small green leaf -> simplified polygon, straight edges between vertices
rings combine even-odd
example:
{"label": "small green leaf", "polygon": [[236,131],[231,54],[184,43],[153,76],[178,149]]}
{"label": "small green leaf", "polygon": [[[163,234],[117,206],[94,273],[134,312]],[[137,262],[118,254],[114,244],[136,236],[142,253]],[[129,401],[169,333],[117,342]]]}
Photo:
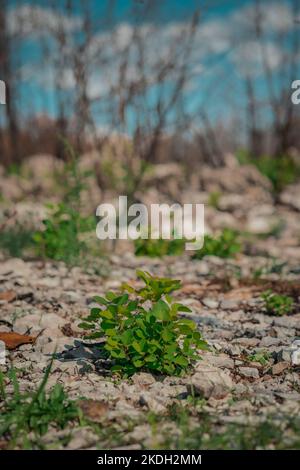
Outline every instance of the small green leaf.
{"label": "small green leaf", "polygon": [[83,322],[78,325],[78,326],[83,329],[88,330],[88,329],[92,329],[94,327],[89,323]]}
{"label": "small green leaf", "polygon": [[171,316],[170,315],[170,309],[166,302],[165,302],[162,300],[158,300],[154,305],[152,309],[152,314],[158,319],[162,321],[166,321],[170,320]]}
{"label": "small green leaf", "polygon": [[108,301],[107,303],[107,300],[100,296],[97,296],[93,297],[93,300],[97,303],[101,305],[107,305]]}

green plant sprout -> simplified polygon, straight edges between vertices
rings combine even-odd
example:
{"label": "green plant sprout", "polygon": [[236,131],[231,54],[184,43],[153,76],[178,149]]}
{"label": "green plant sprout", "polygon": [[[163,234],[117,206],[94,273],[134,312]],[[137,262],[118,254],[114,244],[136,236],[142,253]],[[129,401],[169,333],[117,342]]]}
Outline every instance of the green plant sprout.
{"label": "green plant sprout", "polygon": [[248,361],[253,362],[257,362],[261,364],[263,366],[268,365],[271,357],[271,355],[268,351],[264,351],[262,352],[258,352],[247,356]]}
{"label": "green plant sprout", "polygon": [[170,294],[181,287],[180,281],[167,278],[154,277],[147,272],[137,271],[137,277],[145,283],[141,289],[136,289],[127,284],[123,284],[123,291],[116,294],[109,291],[105,297],[94,297],[100,307],[92,308],[90,314],[80,326],[87,330],[92,330],[89,339],[103,338],[105,351],[108,359],[112,362],[111,370],[125,376],[129,376],[136,372],[141,370],[170,375],[180,375],[187,371],[190,367],[199,357],[198,350],[208,349],[208,345],[203,339],[194,321],[179,316],[178,313],[190,312],[189,308],[180,303],[174,302]]}

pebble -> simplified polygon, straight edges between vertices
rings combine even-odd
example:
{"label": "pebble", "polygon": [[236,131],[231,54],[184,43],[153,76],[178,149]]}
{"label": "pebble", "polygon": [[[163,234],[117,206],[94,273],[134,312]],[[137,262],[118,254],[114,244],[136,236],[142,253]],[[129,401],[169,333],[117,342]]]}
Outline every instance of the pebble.
{"label": "pebble", "polygon": [[214,299],[205,297],[201,300],[203,304],[204,305],[209,308],[211,309],[215,309],[218,308],[219,302]]}
{"label": "pebble", "polygon": [[231,344],[237,344],[243,346],[247,348],[252,348],[256,346],[260,343],[260,340],[256,338],[251,338],[243,337],[241,338],[237,338],[232,340]]}
{"label": "pebble", "polygon": [[244,377],[249,378],[257,379],[259,378],[259,374],[258,369],[250,367],[239,367],[238,370],[239,374]]}
{"label": "pebble", "polygon": [[292,354],[291,360],[292,364],[297,366],[300,365],[300,349],[293,351]]}
{"label": "pebble", "polygon": [[278,362],[277,364],[273,365],[271,369],[272,373],[272,375],[279,375],[285,370],[290,367],[290,363],[288,362]]}
{"label": "pebble", "polygon": [[221,301],[220,308],[224,310],[233,310],[239,307],[239,303],[241,302],[234,300],[230,299],[226,299]]}
{"label": "pebble", "polygon": [[187,379],[187,388],[189,393],[198,395],[204,398],[210,398],[210,397],[218,399],[223,398],[228,395],[232,388],[233,388],[233,384],[232,380],[228,374],[222,371],[222,369],[212,366],[208,364],[203,361],[198,363],[195,368],[196,372],[190,379]]}
{"label": "pebble", "polygon": [[281,345],[282,343],[282,339],[278,338],[275,338],[270,336],[266,336],[260,341],[259,346],[262,347],[268,347],[277,345]]}
{"label": "pebble", "polygon": [[234,361],[229,357],[225,355],[212,355],[206,354],[205,357],[205,361],[209,362],[210,364],[214,366],[223,368],[232,369],[234,368]]}
{"label": "pebble", "polygon": [[276,353],[276,361],[279,362],[291,362],[291,349],[287,349],[282,349]]}

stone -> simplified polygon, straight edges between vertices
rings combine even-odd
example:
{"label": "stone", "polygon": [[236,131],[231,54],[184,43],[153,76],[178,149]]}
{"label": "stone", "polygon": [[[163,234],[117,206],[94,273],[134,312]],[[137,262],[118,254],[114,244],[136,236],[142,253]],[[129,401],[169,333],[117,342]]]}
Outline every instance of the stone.
{"label": "stone", "polygon": [[74,430],[72,434],[72,436],[69,442],[68,443],[66,448],[71,450],[82,449],[90,447],[92,445],[96,444],[99,438],[98,437],[90,428],[85,428],[81,427],[79,428]]}
{"label": "stone", "polygon": [[134,384],[139,386],[142,388],[146,388],[155,383],[156,381],[154,377],[151,374],[142,372],[143,373],[136,373],[132,376],[132,380]]}
{"label": "stone", "polygon": [[82,296],[78,293],[74,291],[64,291],[61,297],[62,301],[72,304],[78,303],[83,303],[83,301]]}
{"label": "stone", "polygon": [[219,302],[217,300],[210,298],[205,297],[200,301],[204,304],[203,305],[209,308],[214,309],[218,308]]}
{"label": "stone", "polygon": [[187,386],[188,393],[195,394],[199,396],[207,399],[212,397],[213,398],[220,399],[226,397],[230,392],[233,387],[233,382],[229,375],[220,369],[204,362],[203,360],[196,365],[195,369],[196,371],[194,375],[188,379]]}
{"label": "stone", "polygon": [[300,365],[300,349],[293,351],[292,354],[291,361],[293,365]]}
{"label": "stone", "polygon": [[279,219],[272,215],[257,215],[259,216],[253,215],[248,219],[247,230],[251,232],[251,233],[260,234],[269,233],[275,225],[279,223]]}
{"label": "stone", "polygon": [[44,330],[42,336],[46,337],[47,336],[52,339],[63,336],[63,334],[60,328],[65,324],[65,320],[59,316],[53,313],[44,313],[43,315],[41,311],[41,314],[36,313],[36,314],[27,315],[16,320],[14,326],[14,330],[20,333],[25,333],[29,328],[31,331],[31,333],[38,333]]}
{"label": "stone", "polygon": [[278,338],[274,338],[270,336],[265,336],[260,342],[259,346],[262,347],[268,347],[282,344],[282,339]]}
{"label": "stone", "polygon": [[60,283],[60,278],[58,277],[43,277],[37,281],[37,284],[42,287],[51,288],[55,288],[59,287]]}
{"label": "stone", "polygon": [[224,310],[232,310],[238,308],[240,302],[236,300],[230,299],[225,299],[221,301],[220,308]]}
{"label": "stone", "polygon": [[42,353],[47,354],[61,353],[68,350],[72,348],[74,344],[75,338],[68,338],[65,337],[61,338],[56,338],[58,339],[53,338],[53,340],[47,343],[41,347],[41,349]]}
{"label": "stone", "polygon": [[291,352],[292,352],[290,348],[285,348],[287,349],[282,349],[276,353],[276,361],[279,362],[291,362]]}
{"label": "stone", "polygon": [[233,340],[232,339],[232,344],[237,344],[247,348],[249,347],[251,348],[256,346],[259,344],[260,340],[256,338],[252,338],[242,337],[241,338],[237,338]]}
{"label": "stone", "polygon": [[239,346],[235,345],[228,345],[228,346],[225,350],[225,352],[227,352],[232,356],[240,356],[241,354],[241,348]]}
{"label": "stone", "polygon": [[235,368],[234,367],[234,362],[231,358],[226,355],[218,355],[206,354],[205,357],[205,361],[212,365],[217,367],[221,367],[231,369]]}
{"label": "stone", "polygon": [[247,378],[259,379],[259,374],[258,369],[251,367],[239,367],[238,370],[239,374],[244,377]]}
{"label": "stone", "polygon": [[[193,317],[193,320],[202,325],[207,325],[216,328],[221,328],[222,324],[222,322],[213,316],[200,316],[195,314]],[[191,313],[187,316],[192,317]]]}
{"label": "stone", "polygon": [[234,390],[234,394],[238,396],[241,396],[249,392],[249,390],[247,386],[244,383],[240,382],[236,384],[235,383]]}
{"label": "stone", "polygon": [[138,402],[140,406],[144,406],[148,408],[149,410],[154,412],[157,413],[165,413],[167,408],[165,407],[170,404],[168,398],[166,399],[159,399],[158,397],[154,397],[151,393],[145,391],[139,398]]}
{"label": "stone", "polygon": [[273,323],[276,326],[288,328],[300,328],[300,319],[292,316],[284,316],[286,317],[282,317],[274,318]]}
{"label": "stone", "polygon": [[280,201],[284,204],[288,205],[294,208],[295,210],[300,211],[300,189],[299,185],[295,184],[296,185],[290,185],[284,190],[280,196]]}
{"label": "stone", "polygon": [[76,375],[88,373],[93,371],[94,369],[92,365],[86,361],[65,361],[55,360],[53,361],[52,370],[54,372],[60,372],[72,375]]}
{"label": "stone", "polygon": [[0,340],[0,365],[4,365],[6,361],[6,346],[4,342],[5,341]]}
{"label": "stone", "polygon": [[30,276],[30,268],[29,264],[18,258],[12,258],[0,264],[0,276],[17,277],[22,277],[26,278]]}
{"label": "stone", "polygon": [[289,362],[280,362],[272,366],[271,371],[272,371],[272,375],[279,375],[285,370],[290,367],[290,366]]}

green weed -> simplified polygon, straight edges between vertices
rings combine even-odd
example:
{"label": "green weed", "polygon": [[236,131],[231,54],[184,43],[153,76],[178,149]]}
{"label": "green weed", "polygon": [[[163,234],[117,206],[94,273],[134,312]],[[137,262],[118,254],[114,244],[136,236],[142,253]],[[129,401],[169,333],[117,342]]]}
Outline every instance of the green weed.
{"label": "green weed", "polygon": [[[40,437],[47,433],[50,426],[54,426],[60,429],[64,429],[71,421],[77,421],[81,418],[81,413],[75,402],[70,400],[60,384],[56,384],[49,393],[44,392],[50,373],[51,363],[47,368],[42,381],[40,385],[35,393],[21,393],[14,368],[10,370],[9,375],[14,388],[13,396],[8,397],[6,393],[5,383],[3,374],[0,370],[0,395],[2,403],[0,417],[0,437],[5,438],[8,442],[8,446],[13,447],[20,444],[22,448],[32,448],[35,442],[38,445]],[[29,433],[31,433],[31,437],[29,439]]]}
{"label": "green weed", "polygon": [[0,233],[0,249],[6,254],[12,257],[22,257],[26,249],[32,248],[34,244],[33,237],[33,231],[30,230],[23,227],[18,223],[12,228],[4,228]]}
{"label": "green weed", "polygon": [[262,293],[261,297],[264,301],[264,305],[267,313],[271,315],[282,316],[291,313],[294,303],[293,298],[285,295],[277,294],[271,291],[272,290],[268,290]]}
{"label": "green weed", "polygon": [[220,201],[222,194],[220,191],[212,191],[209,195],[208,201],[208,205],[211,207],[216,208],[214,209],[219,209],[220,203]]}
{"label": "green weed", "polygon": [[260,352],[248,355],[247,357],[248,361],[253,362],[257,362],[264,366],[268,364],[269,364],[271,356],[267,351],[263,351],[265,352]]}
{"label": "green weed", "polygon": [[290,157],[286,155],[275,157],[267,155],[263,155],[258,158],[254,158],[245,152],[239,152],[238,157],[241,164],[251,164],[256,166],[261,173],[269,179],[272,184],[274,193],[280,193],[286,186],[295,182],[300,176],[300,166]]}
{"label": "green weed", "polygon": [[62,202],[56,206],[50,205],[52,212],[51,216],[47,219],[43,221],[44,229],[35,233],[33,237],[35,243],[37,255],[46,258],[62,261],[69,265],[80,264],[86,253],[87,247],[83,234],[94,229],[95,225],[95,221],[93,217],[85,217],[80,214],[80,195],[82,190],[86,187],[85,183],[86,173],[81,173],[78,168],[78,157],[67,143],[65,143],[67,150],[70,155],[70,162],[66,164],[64,175],[65,194]]}
{"label": "green weed", "polygon": [[184,239],[177,239],[175,238],[171,240],[159,239],[158,240],[152,239],[140,239],[135,240],[135,256],[145,256],[154,257],[169,256],[180,255],[184,252],[186,240]]}
{"label": "green weed", "polygon": [[81,237],[83,233],[87,232],[92,230],[95,224],[93,218],[83,218],[77,210],[63,203],[60,203],[49,218],[43,221],[44,226],[44,230],[35,233],[33,237],[36,247],[36,252],[38,256],[64,262],[69,265],[80,264],[82,256],[86,253],[87,246],[85,241]]}
{"label": "green weed", "polygon": [[241,250],[241,245],[238,239],[238,235],[236,231],[226,228],[222,232],[218,237],[214,238],[208,234],[204,238],[204,243],[203,247],[194,254],[193,259],[201,259],[205,256],[209,256],[213,255],[222,258],[230,258],[232,257]]}

